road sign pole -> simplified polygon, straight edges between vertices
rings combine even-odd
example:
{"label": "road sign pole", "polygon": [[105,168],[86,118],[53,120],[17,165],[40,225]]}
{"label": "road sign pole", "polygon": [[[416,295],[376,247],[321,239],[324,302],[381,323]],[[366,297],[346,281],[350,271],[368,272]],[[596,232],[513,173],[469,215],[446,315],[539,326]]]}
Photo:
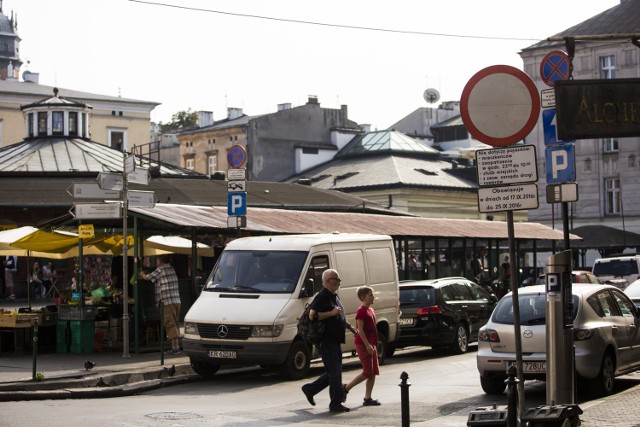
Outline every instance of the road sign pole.
{"label": "road sign pole", "polygon": [[127,221],[128,217],[128,199],[127,166],[127,157],[125,152],[123,150],[123,169],[122,173],[123,181],[123,240],[124,238],[122,255],[123,259],[123,281],[122,285],[123,291],[123,353],[122,358],[130,358],[129,347],[129,320],[128,301],[129,297],[128,292],[128,284],[129,280],[128,273],[128,244],[127,240],[128,230],[127,231],[128,225]]}

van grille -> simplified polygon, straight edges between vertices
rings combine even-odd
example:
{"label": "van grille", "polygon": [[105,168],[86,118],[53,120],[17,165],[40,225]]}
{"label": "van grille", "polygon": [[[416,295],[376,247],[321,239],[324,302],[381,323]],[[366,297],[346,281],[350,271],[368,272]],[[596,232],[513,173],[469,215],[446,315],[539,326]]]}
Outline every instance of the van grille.
{"label": "van grille", "polygon": [[199,323],[197,325],[199,334],[202,338],[215,339],[227,339],[246,340],[251,336],[252,328],[251,326],[243,325],[210,324]]}

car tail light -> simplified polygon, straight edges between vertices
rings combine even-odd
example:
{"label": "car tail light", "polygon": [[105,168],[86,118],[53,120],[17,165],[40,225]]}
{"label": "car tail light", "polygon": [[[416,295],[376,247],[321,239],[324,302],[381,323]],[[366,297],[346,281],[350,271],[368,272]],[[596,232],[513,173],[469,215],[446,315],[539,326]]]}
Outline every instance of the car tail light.
{"label": "car tail light", "polygon": [[479,335],[478,337],[479,341],[492,342],[500,342],[500,340],[499,335],[497,331],[492,329],[482,329],[479,331]]}
{"label": "car tail light", "polygon": [[423,307],[419,309],[418,308],[417,315],[420,315],[441,314],[442,312],[441,308],[438,306],[430,306],[426,307]]}
{"label": "car tail light", "polygon": [[594,336],[594,331],[591,329],[575,329],[574,332],[574,341],[584,341],[589,339]]}

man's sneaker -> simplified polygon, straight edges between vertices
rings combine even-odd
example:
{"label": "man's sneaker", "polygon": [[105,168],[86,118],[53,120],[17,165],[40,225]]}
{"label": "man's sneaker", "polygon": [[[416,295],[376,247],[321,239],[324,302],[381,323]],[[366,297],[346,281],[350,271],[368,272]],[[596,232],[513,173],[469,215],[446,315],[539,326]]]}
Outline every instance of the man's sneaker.
{"label": "man's sneaker", "polygon": [[365,398],[363,402],[363,406],[380,406],[381,404],[377,399],[367,398]]}
{"label": "man's sneaker", "polygon": [[350,412],[349,411],[351,410],[349,408],[344,406],[340,404],[340,405],[334,407],[330,407],[330,411],[336,413]]}
{"label": "man's sneaker", "polygon": [[8,299],[9,300],[15,300],[16,298],[17,297],[13,294],[9,296]]}
{"label": "man's sneaker", "polygon": [[164,353],[166,355],[171,355],[176,354],[173,349],[167,349],[169,350],[165,350]]}

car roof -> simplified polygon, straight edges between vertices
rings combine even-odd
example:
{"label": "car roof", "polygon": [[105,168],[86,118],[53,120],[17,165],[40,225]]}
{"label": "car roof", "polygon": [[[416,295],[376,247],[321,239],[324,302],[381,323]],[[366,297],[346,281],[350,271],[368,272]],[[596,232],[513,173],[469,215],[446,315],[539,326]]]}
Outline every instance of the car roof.
{"label": "car roof", "polygon": [[405,288],[420,286],[425,286],[437,288],[441,287],[448,284],[454,283],[458,283],[461,281],[470,282],[474,282],[464,277],[445,277],[443,278],[426,280],[410,281],[405,281],[400,283],[400,289]]}
{"label": "car roof", "polygon": [[[572,291],[573,295],[590,295],[602,289],[619,289],[614,286],[602,284],[578,283],[572,283]],[[535,285],[519,288],[518,291],[518,295],[524,295],[542,293],[546,293],[546,285]],[[507,295],[511,295],[510,291]]]}

